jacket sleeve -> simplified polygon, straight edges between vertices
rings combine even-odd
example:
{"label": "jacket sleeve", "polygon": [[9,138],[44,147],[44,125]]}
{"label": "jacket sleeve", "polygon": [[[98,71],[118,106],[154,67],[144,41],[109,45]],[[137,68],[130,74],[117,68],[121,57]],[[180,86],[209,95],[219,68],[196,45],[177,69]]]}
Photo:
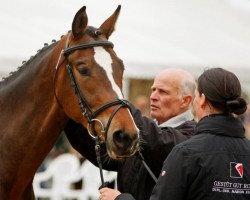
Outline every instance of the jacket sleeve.
{"label": "jacket sleeve", "polygon": [[[96,159],[95,146],[95,142],[88,133],[86,128],[79,124],[71,120],[69,120],[69,121],[64,129],[65,135],[66,133],[67,138],[74,149],[80,153],[81,155],[87,159],[96,166],[98,166],[97,160]],[[101,144],[101,157],[103,168],[104,170],[118,171],[119,168],[121,164],[121,161],[114,160],[109,157],[108,157],[105,144]]]}
{"label": "jacket sleeve", "polygon": [[185,125],[176,128],[166,127],[161,128],[157,125],[155,121],[146,117],[143,117],[138,109],[131,105],[132,109],[132,114],[138,127],[140,131],[141,143],[141,152],[146,162],[157,177],[161,170],[163,162],[170,152],[175,145],[188,139],[192,135],[194,134],[194,130],[196,123],[194,120],[186,122]]}
{"label": "jacket sleeve", "polygon": [[178,148],[180,147],[176,146],[164,162],[162,170],[157,182],[152,192],[150,200],[160,200],[164,199],[171,200],[181,200],[186,199],[187,195],[187,190],[189,173],[188,167],[189,169],[188,163],[189,157],[187,153],[183,148]]}
{"label": "jacket sleeve", "polygon": [[135,199],[131,194],[127,193],[123,193],[119,195],[114,199],[117,200],[135,200]]}

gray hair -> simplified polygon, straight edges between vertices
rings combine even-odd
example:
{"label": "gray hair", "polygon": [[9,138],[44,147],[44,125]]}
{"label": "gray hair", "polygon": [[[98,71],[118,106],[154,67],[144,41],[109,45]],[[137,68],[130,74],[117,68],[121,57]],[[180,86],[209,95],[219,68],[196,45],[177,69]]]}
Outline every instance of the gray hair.
{"label": "gray hair", "polygon": [[[184,95],[190,95],[194,98],[196,86],[196,82],[194,78],[191,76],[186,78],[185,78],[180,81],[180,86],[179,97],[180,99],[183,98]],[[191,102],[190,107],[192,104]]]}

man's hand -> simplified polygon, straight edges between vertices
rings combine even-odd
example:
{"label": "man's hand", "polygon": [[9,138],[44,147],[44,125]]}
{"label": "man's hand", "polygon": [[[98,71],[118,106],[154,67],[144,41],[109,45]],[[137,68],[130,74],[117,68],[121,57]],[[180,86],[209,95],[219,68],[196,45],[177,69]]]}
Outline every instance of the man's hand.
{"label": "man's hand", "polygon": [[115,200],[116,197],[121,194],[118,190],[112,189],[106,187],[104,188],[103,188],[99,190],[100,194],[100,200]]}

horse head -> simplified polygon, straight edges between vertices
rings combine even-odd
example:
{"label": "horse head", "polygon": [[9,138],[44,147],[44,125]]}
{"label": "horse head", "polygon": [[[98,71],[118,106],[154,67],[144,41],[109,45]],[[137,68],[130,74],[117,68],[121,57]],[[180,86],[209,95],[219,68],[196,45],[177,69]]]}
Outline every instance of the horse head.
{"label": "horse head", "polygon": [[100,138],[101,141],[106,142],[107,152],[113,158],[118,158],[131,155],[137,150],[138,144],[138,130],[132,117],[129,109],[129,105],[123,98],[122,87],[122,83],[124,68],[123,62],[118,57],[113,48],[113,44],[107,40],[113,32],[121,8],[119,5],[115,12],[97,28],[88,25],[88,18],[86,12],[86,7],[82,7],[75,15],[72,25],[72,30],[62,38],[61,42],[64,47],[58,60],[58,64],[56,68],[55,93],[58,102],[69,117],[87,128],[90,135],[94,138]]}

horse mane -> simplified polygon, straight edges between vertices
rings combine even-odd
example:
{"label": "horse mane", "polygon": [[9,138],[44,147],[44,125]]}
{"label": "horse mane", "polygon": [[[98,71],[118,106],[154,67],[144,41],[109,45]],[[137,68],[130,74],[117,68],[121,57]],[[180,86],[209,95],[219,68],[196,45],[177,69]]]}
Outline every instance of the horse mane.
{"label": "horse mane", "polygon": [[30,65],[30,63],[43,53],[55,46],[58,42],[59,41],[53,40],[52,39],[52,43],[49,45],[48,43],[44,43],[44,47],[38,50],[37,52],[33,57],[32,55],[28,61],[23,61],[21,66],[17,67],[17,70],[9,73],[10,74],[6,77],[3,77],[1,81],[0,79],[0,85],[5,84],[14,79],[25,69]]}
{"label": "horse mane", "polygon": [[[29,66],[31,62],[43,53],[55,46],[58,42],[59,41],[53,40],[52,41],[52,42],[49,46],[48,43],[44,43],[44,47],[41,49],[39,49],[35,55],[30,57],[31,58],[27,61],[23,61],[21,66],[18,67],[16,71],[12,72],[11,71],[7,77],[3,77],[1,81],[0,79],[0,85],[5,84],[14,79],[25,69],[28,68],[25,66]],[[92,26],[88,26],[86,32],[88,34],[94,38],[97,38],[99,34],[103,34],[98,29]],[[72,31],[68,31],[69,34]],[[97,30],[99,31],[98,33],[96,32]],[[61,36],[61,37],[62,38],[64,35]]]}

